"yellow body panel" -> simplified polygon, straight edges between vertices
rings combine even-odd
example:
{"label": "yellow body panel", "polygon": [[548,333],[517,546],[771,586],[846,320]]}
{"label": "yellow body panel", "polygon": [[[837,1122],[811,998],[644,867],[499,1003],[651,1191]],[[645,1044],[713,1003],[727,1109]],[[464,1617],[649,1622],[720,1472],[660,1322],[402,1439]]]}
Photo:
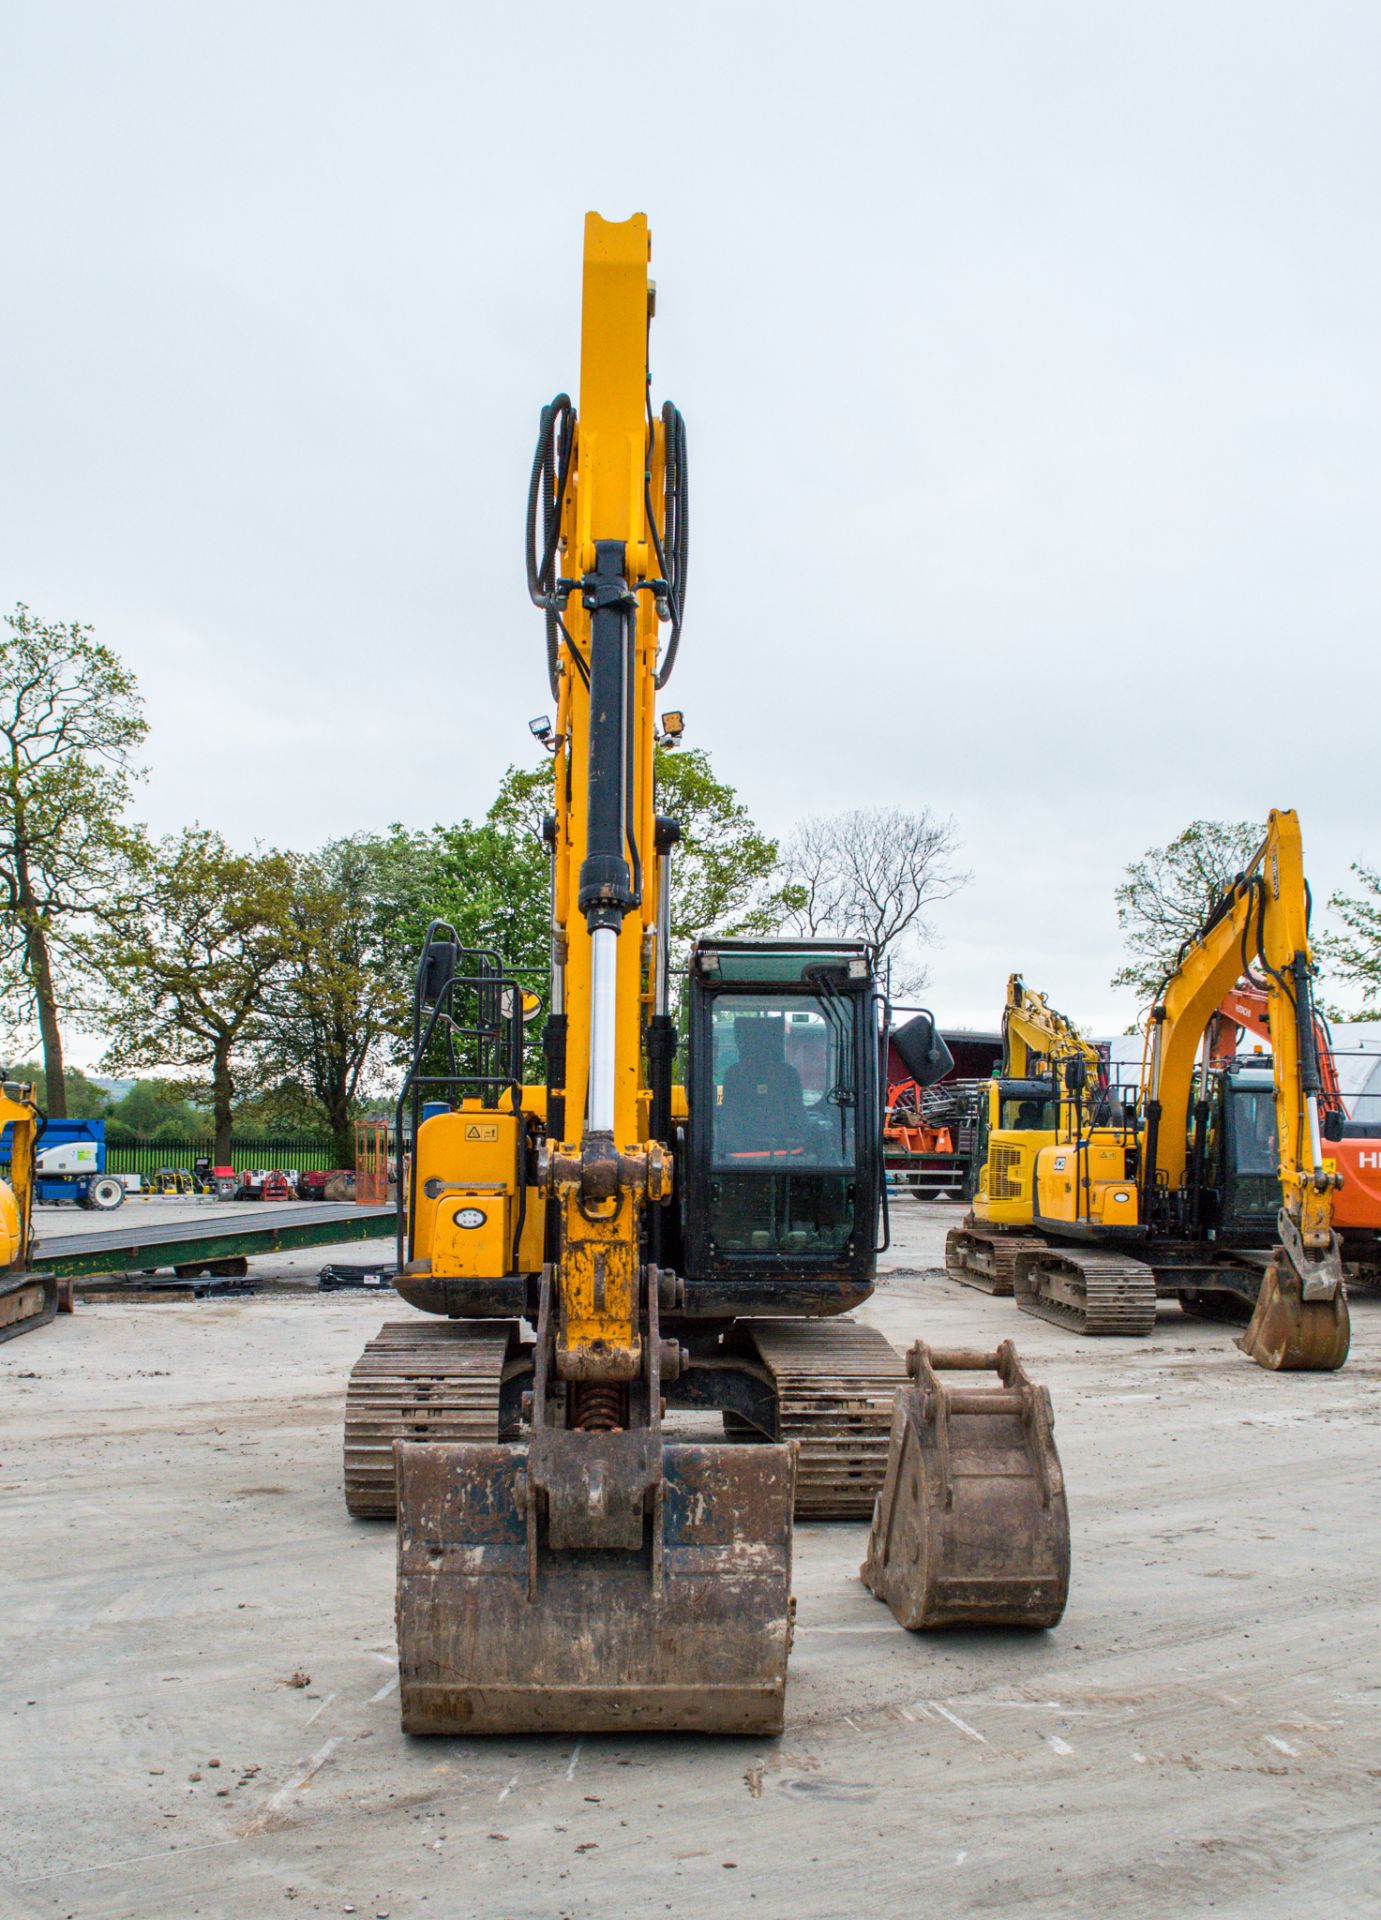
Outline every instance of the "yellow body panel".
{"label": "yellow body panel", "polygon": [[1126,1175],[1127,1137],[1120,1130],[1094,1130],[1081,1145],[1066,1141],[1044,1147],[1039,1155],[1035,1171],[1036,1215],[1042,1221],[1100,1226],[1112,1229],[1136,1226],[1138,1219],[1137,1187]]}
{"label": "yellow body panel", "polygon": [[1053,1138],[1049,1131],[1021,1130],[998,1130],[989,1134],[986,1159],[980,1171],[972,1209],[976,1219],[990,1225],[1013,1226],[1028,1224],[1033,1220],[1033,1176],[1038,1154]]}
{"label": "yellow body panel", "polygon": [[23,1243],[22,1221],[19,1205],[13,1190],[6,1182],[0,1180],[0,1268],[8,1270],[18,1264]]}
{"label": "yellow body panel", "polygon": [[8,1182],[0,1181],[0,1265],[5,1270],[25,1267],[28,1263],[31,1212],[33,1202],[34,1156],[39,1118],[31,1086],[6,1081],[0,1089],[0,1128],[10,1127],[10,1166]]}
{"label": "yellow body panel", "polygon": [[459,1112],[434,1115],[422,1123],[417,1138],[413,1255],[416,1261],[430,1261],[434,1277],[497,1279],[514,1272],[535,1272],[542,1266],[545,1207],[537,1187],[528,1186],[522,1237],[516,1269],[512,1256],[518,1215],[519,1119],[510,1112],[480,1108],[473,1102]]}

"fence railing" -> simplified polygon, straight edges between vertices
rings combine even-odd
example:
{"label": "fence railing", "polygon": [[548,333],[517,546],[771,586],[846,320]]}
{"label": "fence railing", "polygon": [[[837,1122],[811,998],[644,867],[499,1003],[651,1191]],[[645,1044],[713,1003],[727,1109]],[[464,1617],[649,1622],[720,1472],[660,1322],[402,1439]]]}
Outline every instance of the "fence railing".
{"label": "fence railing", "polygon": [[[164,1167],[190,1169],[198,1158],[217,1160],[212,1137],[208,1137],[178,1140],[144,1138],[106,1143],[106,1165],[110,1172],[149,1175]],[[329,1142],[308,1138],[234,1139],[229,1162],[237,1172],[255,1168],[275,1168],[304,1170],[331,1170],[337,1163]]]}

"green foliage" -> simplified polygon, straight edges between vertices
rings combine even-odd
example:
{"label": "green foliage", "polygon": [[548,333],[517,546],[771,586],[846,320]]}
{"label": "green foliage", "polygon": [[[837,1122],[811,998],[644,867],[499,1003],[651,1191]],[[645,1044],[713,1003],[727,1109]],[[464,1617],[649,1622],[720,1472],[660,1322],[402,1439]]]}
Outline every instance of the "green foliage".
{"label": "green foliage", "polygon": [[409,831],[396,824],[378,845],[384,945],[392,964],[405,970],[410,1010],[412,973],[430,922],[441,919],[454,927],[463,946],[494,952],[511,968],[545,968],[547,960],[550,887],[549,857],[538,839],[489,820],[477,825],[466,821],[425,831]]}
{"label": "green foliage", "polygon": [[89,965],[101,971],[107,990],[100,1012],[110,1042],[105,1062],[114,1072],[141,1066],[171,1065],[210,1070],[217,1153],[228,1151],[236,1080],[263,1034],[265,1002],[276,978],[285,970],[296,937],[291,917],[294,875],[291,860],[279,852],[236,854],[216,832],[196,826],[156,843],[140,839],[129,850],[130,903],[125,913],[86,949]]}
{"label": "green foliage", "polygon": [[285,967],[274,978],[264,1006],[256,1052],[256,1071],[274,1091],[274,1111],[293,1129],[327,1124],[339,1164],[353,1164],[353,1122],[371,1074],[379,1068],[387,1038],[404,1031],[410,1006],[409,969],[395,947],[393,869],[387,843],[362,835],[327,843],[318,853],[296,861],[289,914],[291,936]]}
{"label": "green foliage", "polygon": [[1151,1002],[1177,964],[1184,946],[1195,938],[1226,886],[1246,868],[1265,836],[1260,822],[1194,820],[1167,846],[1152,848],[1126,868],[1124,881],[1115,890],[1118,924],[1124,937],[1125,959],[1110,984],[1133,989],[1141,1002]]}
{"label": "green foliage", "polygon": [[80,975],[80,933],[85,923],[112,909],[112,883],[125,837],[120,824],[138,772],[131,759],[147,733],[137,681],[111,649],[95,641],[90,628],[73,622],[44,623],[19,602],[0,631],[0,986],[10,1022],[36,1022],[41,1036],[50,1110],[57,1118],[67,1113],[59,1018]]}
{"label": "green foliage", "polygon": [[1335,892],[1329,906],[1341,922],[1341,929],[1322,934],[1313,944],[1340,977],[1363,995],[1361,1008],[1347,1017],[1359,1020],[1381,1020],[1381,871],[1356,862],[1350,868],[1358,883],[1357,893]]}
{"label": "green foliage", "polygon": [[[656,812],[677,819],[682,835],[674,853],[672,910],[673,966],[683,968],[689,943],[699,935],[767,935],[779,929],[791,903],[790,890],[778,886],[778,843],[760,831],[732,786],[718,778],[704,749],[660,747],[655,751],[654,782]],[[545,759],[532,769],[508,768],[488,817],[488,824],[511,835],[526,835],[540,846],[541,819],[553,809],[552,761]]]}
{"label": "green foliage", "polygon": [[107,1120],[107,1139],[114,1141],[136,1138],[188,1139],[204,1133],[208,1124],[209,1089],[203,1089],[203,1097],[199,1102],[190,1096],[187,1084],[179,1079],[138,1079],[123,1098],[111,1106]]}
{"label": "green foliage", "polygon": [[[102,1118],[115,1109],[110,1093],[78,1068],[64,1067],[64,1080],[69,1114],[78,1118]],[[41,1062],[28,1061],[5,1069],[5,1077],[33,1085],[38,1106],[48,1113],[46,1070]]]}

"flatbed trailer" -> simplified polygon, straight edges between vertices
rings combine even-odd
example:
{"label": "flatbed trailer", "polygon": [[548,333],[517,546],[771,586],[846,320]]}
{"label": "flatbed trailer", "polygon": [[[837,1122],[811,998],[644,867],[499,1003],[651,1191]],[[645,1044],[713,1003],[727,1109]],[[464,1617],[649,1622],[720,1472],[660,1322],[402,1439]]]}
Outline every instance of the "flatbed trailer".
{"label": "flatbed trailer", "polygon": [[72,1281],[89,1276],[150,1272],[165,1267],[182,1274],[244,1275],[249,1258],[285,1251],[393,1236],[397,1214],[393,1205],[363,1206],[353,1203],[286,1203],[267,1220],[246,1209],[221,1217],[163,1220],[141,1213],[132,1218],[126,1210],[98,1229],[36,1239],[29,1268],[0,1278],[0,1341],[43,1325],[61,1309],[70,1310]]}

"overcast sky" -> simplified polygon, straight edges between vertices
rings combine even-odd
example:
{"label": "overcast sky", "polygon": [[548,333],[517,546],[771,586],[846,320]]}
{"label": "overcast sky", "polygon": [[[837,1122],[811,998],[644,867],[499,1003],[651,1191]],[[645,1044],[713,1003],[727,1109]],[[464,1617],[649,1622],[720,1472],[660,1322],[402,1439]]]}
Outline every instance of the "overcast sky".
{"label": "overcast sky", "polygon": [[679,403],[690,429],[693,543],[686,635],[672,691],[698,744],[774,833],[807,812],[886,803],[953,813],[975,880],[942,914],[929,994],[947,1022],[992,1023],[1013,967],[1100,1032],[1134,1013],[1107,985],[1119,957],[1112,894],[1124,863],[1192,819],[1299,807],[1317,899],[1381,853],[1377,814],[1381,273],[1381,10],[1371,4],[1017,0],[963,5],[292,5],[45,4],[8,10],[0,48],[7,275],[0,322],[5,388],[0,600],[91,623],[139,672],[153,724],[142,813],[161,831],[197,817],[235,839],[306,847],[334,833],[479,815],[547,700],[540,620],[527,604],[519,554],[526,475],[539,403],[577,378],[582,214],[648,212],[655,242],[654,394]]}

